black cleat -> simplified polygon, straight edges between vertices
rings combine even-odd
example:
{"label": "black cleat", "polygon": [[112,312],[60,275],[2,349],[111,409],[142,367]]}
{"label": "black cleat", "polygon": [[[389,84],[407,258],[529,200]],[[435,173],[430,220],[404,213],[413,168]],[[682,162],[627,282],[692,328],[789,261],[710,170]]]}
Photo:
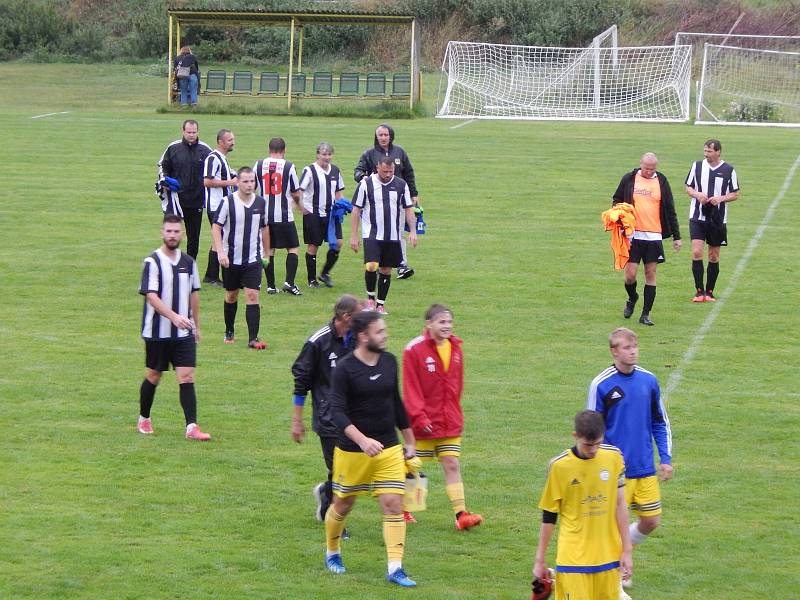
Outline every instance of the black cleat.
{"label": "black cleat", "polygon": [[301,290],[294,284],[284,283],[282,290],[284,293],[288,293],[295,296],[301,296],[302,294]]}
{"label": "black cleat", "polygon": [[334,287],[333,281],[332,280],[329,274],[323,273],[318,276],[319,281],[323,283],[326,287],[330,288]]}
{"label": "black cleat", "polygon": [[626,318],[626,319],[630,319],[633,313],[633,309],[636,305],[636,301],[640,298],[637,296],[633,300],[629,300],[625,302],[625,308],[622,312],[622,316]]}
{"label": "black cleat", "polygon": [[650,320],[649,314],[644,313],[640,316],[639,320],[639,324],[640,323],[647,326],[653,326],[654,322]]}
{"label": "black cleat", "polygon": [[272,295],[274,295],[278,293],[278,291],[276,288],[272,287],[268,287],[267,290],[267,294]]}
{"label": "black cleat", "polygon": [[399,267],[397,273],[397,279],[401,280],[403,279],[407,279],[413,276],[415,272],[413,268],[407,267]]}
{"label": "black cleat", "polygon": [[310,281],[309,280],[308,287],[310,288],[317,289],[321,288],[321,286],[319,282],[315,279]]}

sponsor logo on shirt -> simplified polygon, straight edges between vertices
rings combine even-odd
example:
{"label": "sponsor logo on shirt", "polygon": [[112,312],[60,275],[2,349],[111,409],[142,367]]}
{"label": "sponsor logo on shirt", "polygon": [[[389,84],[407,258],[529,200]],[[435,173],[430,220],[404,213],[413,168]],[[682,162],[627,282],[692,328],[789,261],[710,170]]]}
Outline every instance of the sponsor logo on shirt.
{"label": "sponsor logo on shirt", "polygon": [[377,380],[381,375],[381,373],[378,373],[369,377],[370,380],[373,381]]}

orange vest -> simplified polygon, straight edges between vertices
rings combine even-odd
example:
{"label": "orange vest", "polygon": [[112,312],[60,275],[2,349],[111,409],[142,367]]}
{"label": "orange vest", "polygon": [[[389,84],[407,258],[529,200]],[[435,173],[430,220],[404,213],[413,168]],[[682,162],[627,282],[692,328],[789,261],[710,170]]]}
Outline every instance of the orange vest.
{"label": "orange vest", "polygon": [[630,204],[626,203],[618,203],[608,210],[604,211],[601,215],[601,219],[604,225],[606,231],[611,231],[611,248],[614,254],[614,266],[617,271],[623,269],[629,260],[630,240],[634,233],[636,222],[634,207]]}

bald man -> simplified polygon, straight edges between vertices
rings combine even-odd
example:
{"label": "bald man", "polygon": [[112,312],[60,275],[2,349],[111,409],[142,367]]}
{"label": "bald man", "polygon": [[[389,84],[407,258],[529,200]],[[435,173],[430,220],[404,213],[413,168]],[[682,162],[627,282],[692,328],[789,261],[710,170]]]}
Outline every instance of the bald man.
{"label": "bald man", "polygon": [[625,319],[631,318],[639,296],[637,289],[637,274],[640,261],[644,262],[645,274],[644,299],[639,323],[648,326],[654,326],[650,314],[656,295],[656,275],[657,265],[665,261],[662,239],[673,237],[673,246],[676,252],[680,250],[682,243],[671,188],[665,176],[657,170],[658,159],[654,153],[648,152],[643,155],[637,168],[623,176],[612,198],[612,206],[622,202],[633,204],[636,223],[630,250],[629,260],[624,269],[624,284],[628,296],[623,313]]}

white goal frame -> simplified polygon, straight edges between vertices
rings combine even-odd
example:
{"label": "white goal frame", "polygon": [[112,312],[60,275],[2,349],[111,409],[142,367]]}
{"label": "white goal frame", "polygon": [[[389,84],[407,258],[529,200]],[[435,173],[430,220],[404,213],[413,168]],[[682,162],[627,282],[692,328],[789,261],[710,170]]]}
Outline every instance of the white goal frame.
{"label": "white goal frame", "polygon": [[691,47],[686,46],[602,47],[602,42],[617,35],[614,27],[599,35],[589,48],[542,47],[450,41],[445,52],[440,80],[438,118],[482,119],[687,122],[690,114]]}

